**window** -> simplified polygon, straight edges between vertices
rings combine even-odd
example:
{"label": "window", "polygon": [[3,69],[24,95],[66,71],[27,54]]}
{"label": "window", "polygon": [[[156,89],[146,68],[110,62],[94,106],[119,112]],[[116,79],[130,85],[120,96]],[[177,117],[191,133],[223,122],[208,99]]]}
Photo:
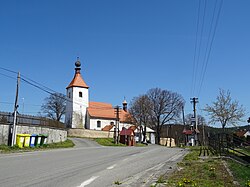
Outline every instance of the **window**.
{"label": "window", "polygon": [[71,93],[69,91],[68,96],[68,98],[71,98]]}
{"label": "window", "polygon": [[82,97],[82,92],[79,92],[79,97]]}
{"label": "window", "polygon": [[101,121],[97,121],[97,128],[100,128],[101,126]]}

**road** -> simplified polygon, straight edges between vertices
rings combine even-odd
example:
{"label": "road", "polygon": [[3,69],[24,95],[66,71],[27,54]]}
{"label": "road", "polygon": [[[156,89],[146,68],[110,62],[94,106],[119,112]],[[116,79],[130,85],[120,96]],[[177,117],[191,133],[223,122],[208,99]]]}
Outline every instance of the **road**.
{"label": "road", "polygon": [[0,155],[0,186],[7,187],[12,187],[34,186],[43,187],[47,186],[70,187],[82,187],[86,186],[91,187],[117,186],[113,182],[119,182],[123,186],[150,186],[152,179],[157,173],[169,170],[181,159],[186,152],[185,150],[176,148],[168,148],[160,146],[134,147],[104,147],[88,141],[90,140],[84,140],[76,139],[77,144],[76,148],[63,149],[32,152],[16,154]]}

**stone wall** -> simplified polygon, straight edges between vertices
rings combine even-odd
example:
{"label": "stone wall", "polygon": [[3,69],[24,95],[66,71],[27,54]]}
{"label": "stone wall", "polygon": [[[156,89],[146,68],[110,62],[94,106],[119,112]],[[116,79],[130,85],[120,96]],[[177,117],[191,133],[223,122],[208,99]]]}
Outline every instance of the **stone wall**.
{"label": "stone wall", "polygon": [[[61,129],[49,127],[35,126],[27,125],[23,125],[21,126],[17,125],[17,134],[44,134],[48,135],[48,143],[55,143],[67,140],[67,130],[65,129]],[[9,129],[9,125],[6,125],[0,124],[0,145],[2,144],[6,144],[8,143]]]}
{"label": "stone wall", "polygon": [[78,137],[89,138],[113,138],[114,133],[113,132],[101,131],[85,129],[68,129],[68,136]]}

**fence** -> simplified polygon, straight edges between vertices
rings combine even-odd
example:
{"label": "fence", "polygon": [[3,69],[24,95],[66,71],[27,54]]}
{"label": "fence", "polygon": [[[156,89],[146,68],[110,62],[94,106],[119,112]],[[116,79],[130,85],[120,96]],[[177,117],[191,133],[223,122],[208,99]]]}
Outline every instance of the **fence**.
{"label": "fence", "polygon": [[[20,125],[24,125],[22,124],[29,125],[45,126],[49,127],[64,128],[66,128],[65,127],[64,123],[53,120],[43,117],[34,116],[26,115],[22,115],[18,114],[17,117],[17,124]],[[0,123],[8,125],[13,124],[14,117],[12,113],[6,112],[0,112]]]}
{"label": "fence", "polygon": [[215,134],[210,136],[209,139],[209,147],[217,154],[223,156],[227,156],[234,159],[249,165],[250,163],[250,143],[240,138],[235,135],[226,133],[218,133],[220,134]]}

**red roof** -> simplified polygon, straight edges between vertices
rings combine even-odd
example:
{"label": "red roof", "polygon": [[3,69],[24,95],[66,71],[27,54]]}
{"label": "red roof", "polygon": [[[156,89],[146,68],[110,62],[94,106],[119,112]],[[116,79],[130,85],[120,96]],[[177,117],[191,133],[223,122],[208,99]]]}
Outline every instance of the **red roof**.
{"label": "red roof", "polygon": [[113,127],[115,125],[106,125],[103,129],[102,127],[102,131],[110,131]]}
{"label": "red roof", "polygon": [[241,131],[237,131],[235,134],[239,137],[243,137],[244,135],[247,131],[243,130],[239,130]]}
{"label": "red roof", "polygon": [[193,133],[193,131],[191,130],[183,130],[183,134],[190,135],[194,134]]}
{"label": "red roof", "polygon": [[81,75],[80,70],[76,70],[74,77],[70,84],[68,85],[67,89],[71,87],[76,87],[89,88],[83,79]]}
{"label": "red roof", "polygon": [[[91,117],[99,118],[112,119],[116,119],[115,109],[113,108],[111,104],[107,103],[97,102],[89,102],[89,107],[87,109],[88,112]],[[123,110],[120,110],[119,117],[121,122],[128,122],[128,119],[129,113]]]}
{"label": "red roof", "polygon": [[131,129],[129,129],[123,128],[121,132],[120,131],[120,135],[123,135],[134,136],[134,131]]}

